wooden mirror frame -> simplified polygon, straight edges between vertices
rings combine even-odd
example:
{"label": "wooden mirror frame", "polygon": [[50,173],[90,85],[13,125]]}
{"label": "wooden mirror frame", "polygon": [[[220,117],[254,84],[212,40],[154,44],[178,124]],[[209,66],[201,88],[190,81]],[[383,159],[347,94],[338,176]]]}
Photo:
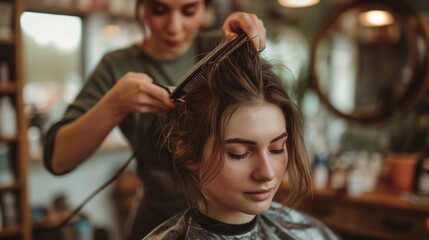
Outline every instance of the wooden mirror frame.
{"label": "wooden mirror frame", "polygon": [[[355,1],[336,7],[329,13],[327,18],[323,20],[315,37],[311,47],[310,64],[310,86],[317,94],[320,100],[331,112],[348,121],[363,124],[370,124],[384,122],[391,119],[399,114],[411,109],[418,102],[429,87],[429,31],[426,22],[416,10],[404,2],[397,0],[393,1],[389,0],[355,0]],[[346,113],[336,108],[329,99],[328,95],[323,92],[320,84],[320,80],[316,70],[317,47],[331,27],[343,13],[354,8],[369,5],[382,5],[394,14],[395,18],[400,20],[402,27],[410,49],[408,62],[413,71],[409,79],[403,79],[409,83],[397,102],[393,103],[397,106],[393,109],[383,108],[379,108],[373,111]]]}

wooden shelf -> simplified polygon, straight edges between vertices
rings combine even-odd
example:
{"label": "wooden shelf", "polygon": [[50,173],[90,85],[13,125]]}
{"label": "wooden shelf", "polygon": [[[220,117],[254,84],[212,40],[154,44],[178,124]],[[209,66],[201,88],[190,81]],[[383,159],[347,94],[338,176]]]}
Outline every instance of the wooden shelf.
{"label": "wooden shelf", "polygon": [[14,183],[8,186],[0,186],[0,192],[10,191],[14,191],[19,189],[19,187],[17,183]]}
{"label": "wooden shelf", "polygon": [[27,4],[26,7],[26,11],[37,12],[51,14],[60,14],[67,15],[82,16],[87,15],[92,12],[89,11],[76,9],[77,8],[65,7],[60,7],[58,6],[54,7],[46,6],[39,4]]}
{"label": "wooden shelf", "polygon": [[55,14],[71,15],[78,16],[86,16],[97,13],[101,13],[106,14],[111,17],[116,18],[127,19],[131,21],[135,21],[134,11],[130,13],[125,13],[121,11],[114,11],[110,6],[106,5],[100,8],[94,8],[93,6],[83,9],[78,7],[73,4],[67,6],[63,6],[56,4],[44,4],[41,2],[33,0],[34,1],[29,1],[26,5],[26,11],[38,12],[42,13]]}
{"label": "wooden shelf", "polygon": [[[338,201],[343,201],[352,203],[357,204],[361,204],[385,207],[399,208],[403,210],[420,211],[427,212],[429,217],[429,206],[418,206],[404,201],[402,197],[402,193],[392,190],[385,182],[381,182],[373,192],[364,193],[363,195],[358,197],[354,197],[348,196],[345,190],[346,189],[338,190],[328,188],[321,190],[314,190],[314,198],[318,198],[335,199]],[[289,190],[288,184],[285,181],[280,187],[278,191],[278,199],[286,195]]]}
{"label": "wooden shelf", "polygon": [[[315,190],[312,198],[304,200],[298,209],[322,221],[338,233],[351,235],[355,239],[427,239],[428,235],[425,225],[426,218],[429,216],[429,206],[414,205],[403,200],[403,193],[397,192],[391,189],[385,182],[381,182],[373,192],[366,193],[358,197],[349,197],[344,189],[340,190],[329,189],[319,190]],[[286,197],[289,191],[289,187],[287,183],[283,183],[280,187],[275,197],[275,201],[280,201]]]}
{"label": "wooden shelf", "polygon": [[7,93],[16,93],[17,89],[17,87],[15,83],[9,83],[5,84],[0,84],[0,94]]}
{"label": "wooden shelf", "polygon": [[418,206],[407,202],[402,199],[402,193],[394,191],[385,184],[380,184],[375,191],[366,193],[359,197],[355,197],[343,196],[344,200],[347,201],[359,204],[359,203],[371,205],[376,206],[398,208],[403,210],[416,211],[427,212],[429,217],[429,206]]}
{"label": "wooden shelf", "polygon": [[6,39],[4,39],[0,38],[0,45],[3,45],[12,46],[16,43],[15,42],[14,38]]}
{"label": "wooden shelf", "polygon": [[0,239],[7,237],[11,237],[20,235],[21,234],[21,230],[19,226],[13,226],[9,227],[6,227],[0,230]]}
{"label": "wooden shelf", "polygon": [[17,137],[9,138],[4,138],[0,137],[0,143],[14,143],[18,142],[18,138]]}
{"label": "wooden shelf", "polygon": [[0,187],[0,194],[8,192],[14,195],[15,201],[12,205],[16,207],[17,221],[18,225],[0,229],[0,239],[11,239],[32,240],[31,217],[28,196],[28,180],[27,139],[26,133],[27,125],[27,120],[24,114],[24,101],[22,92],[24,84],[23,63],[20,21],[20,18],[24,8],[24,0],[0,0],[2,3],[6,3],[12,5],[11,23],[10,26],[12,34],[11,39],[0,39],[0,58],[2,62],[7,62],[9,69],[10,83],[4,84],[0,84],[0,95],[8,95],[11,99],[16,112],[17,122],[17,136],[12,138],[0,138],[0,143],[7,143],[11,149],[10,159],[9,160],[12,167],[15,182],[8,186]]}

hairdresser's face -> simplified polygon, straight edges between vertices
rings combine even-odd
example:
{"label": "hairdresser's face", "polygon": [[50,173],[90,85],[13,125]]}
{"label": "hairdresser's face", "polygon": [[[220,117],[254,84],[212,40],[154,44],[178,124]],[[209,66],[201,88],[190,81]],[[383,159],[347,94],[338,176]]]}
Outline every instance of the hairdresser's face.
{"label": "hairdresser's face", "polygon": [[[203,187],[203,191],[209,199],[208,216],[226,223],[238,224],[248,222],[257,214],[261,214],[268,209],[285,173],[288,160],[287,155],[286,142],[287,138],[285,117],[279,107],[270,103],[240,107],[232,116],[225,129],[225,137],[223,141],[225,153],[223,170],[209,184]],[[203,164],[210,155],[213,145],[213,139],[209,138],[205,145],[203,155]]]}
{"label": "hairdresser's face", "polygon": [[205,6],[203,0],[146,0],[144,4],[144,15],[149,28],[151,32],[151,34],[148,40],[150,42],[151,52],[158,54],[155,57],[167,59],[177,57],[185,53],[189,48],[192,42],[195,37],[202,22]]}

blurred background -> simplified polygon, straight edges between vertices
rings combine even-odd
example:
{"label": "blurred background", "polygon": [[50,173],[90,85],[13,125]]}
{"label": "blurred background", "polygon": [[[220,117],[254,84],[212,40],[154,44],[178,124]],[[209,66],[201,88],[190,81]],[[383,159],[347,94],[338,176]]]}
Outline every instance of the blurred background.
{"label": "blurred background", "polygon": [[[219,28],[228,14],[234,11],[245,11],[255,13],[262,19],[267,30],[267,46],[262,54],[274,62],[284,66],[278,69],[292,97],[298,104],[304,115],[307,146],[312,162],[315,191],[314,196],[304,201],[299,209],[320,219],[345,239],[429,239],[425,223],[429,213],[429,29],[429,2],[425,0],[377,0],[328,0],[314,1],[308,6],[297,6],[301,1],[273,0],[213,0],[207,14],[204,29],[208,31]],[[33,239],[122,239],[127,218],[138,183],[132,165],[118,179],[86,205],[77,219],[59,233],[52,231],[51,224],[68,213],[115,173],[131,154],[129,146],[116,128],[93,157],[72,173],[58,177],[47,172],[42,163],[43,135],[52,124],[61,118],[67,104],[71,103],[92,70],[106,52],[127,46],[141,39],[143,33],[134,18],[135,0],[25,0],[21,6],[22,14],[11,18],[14,10],[7,4],[14,1],[0,0],[0,55],[19,49],[22,54],[22,68],[17,68],[8,62],[6,57],[0,57],[0,76],[10,73],[22,76],[23,115],[28,122],[25,133],[26,173],[14,177],[26,182],[23,190],[8,187],[10,171],[4,163],[0,169],[1,209],[6,209],[9,202],[17,201],[7,192],[19,192],[19,199],[28,199],[29,227]],[[23,219],[21,204],[12,204],[18,218],[10,221],[3,215],[0,227],[0,239],[20,239],[21,230],[13,228]],[[6,158],[14,143],[0,138],[0,157]],[[16,46],[6,40],[17,26],[20,30],[21,46]],[[278,201],[287,193],[289,187],[286,180],[278,194]],[[0,87],[0,94],[9,95],[8,87]]]}

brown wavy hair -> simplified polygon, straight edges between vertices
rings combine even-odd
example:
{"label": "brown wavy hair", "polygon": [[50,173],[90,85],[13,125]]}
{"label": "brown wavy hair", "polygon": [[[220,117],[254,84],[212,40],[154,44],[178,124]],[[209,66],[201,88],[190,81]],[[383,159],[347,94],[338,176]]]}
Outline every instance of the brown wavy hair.
{"label": "brown wavy hair", "polygon": [[[286,120],[286,129],[288,136],[286,143],[289,162],[287,167],[290,189],[288,196],[283,202],[293,206],[304,196],[311,192],[312,184],[309,163],[303,137],[303,130],[302,117],[298,108],[291,100],[279,77],[273,72],[273,65],[261,58],[251,41],[247,42],[227,57],[206,63],[202,69],[207,80],[206,85],[195,88],[188,92],[183,103],[178,103],[176,108],[171,113],[169,122],[166,127],[166,143],[172,153],[174,170],[172,177],[174,182],[178,184],[180,188],[184,190],[188,202],[193,204],[197,198],[207,204],[207,200],[202,191],[202,187],[215,178],[223,168],[224,147],[223,143],[225,127],[234,111],[242,106],[265,102],[275,104],[281,108]],[[202,165],[203,148],[210,135],[214,137],[213,151],[206,164]],[[195,165],[201,166],[197,172],[188,166]]]}

